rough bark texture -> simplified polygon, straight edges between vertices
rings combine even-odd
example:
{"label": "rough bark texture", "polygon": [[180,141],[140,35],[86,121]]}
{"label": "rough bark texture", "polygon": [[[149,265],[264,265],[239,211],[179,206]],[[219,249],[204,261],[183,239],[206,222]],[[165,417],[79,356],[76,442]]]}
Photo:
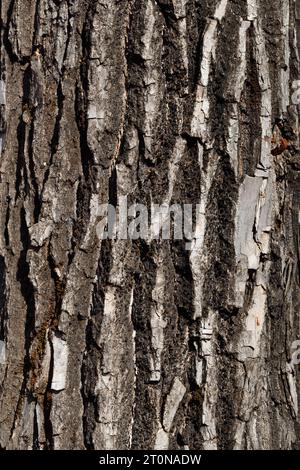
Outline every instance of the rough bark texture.
{"label": "rough bark texture", "polygon": [[[0,148],[1,152],[0,185],[0,446],[6,449],[290,449],[299,447],[299,368],[291,363],[291,343],[299,338],[300,280],[300,164],[297,105],[291,103],[292,82],[299,79],[300,1],[292,0],[1,0]],[[101,203],[115,203],[126,194],[131,203],[201,203],[200,238],[187,252],[184,241],[99,240],[96,234],[97,208]]]}

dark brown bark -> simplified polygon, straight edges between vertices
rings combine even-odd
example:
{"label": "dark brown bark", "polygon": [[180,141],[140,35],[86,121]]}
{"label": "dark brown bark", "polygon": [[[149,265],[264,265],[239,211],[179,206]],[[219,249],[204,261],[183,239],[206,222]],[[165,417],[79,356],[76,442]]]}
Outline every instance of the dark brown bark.
{"label": "dark brown bark", "polygon": [[[299,339],[300,262],[299,239],[300,183],[298,104],[295,94],[295,81],[299,79],[300,4],[298,0],[60,0],[1,0],[0,153],[0,446],[6,449],[290,449],[299,447],[299,368],[293,358],[295,341]],[[106,203],[117,204],[124,195],[131,203],[201,204],[198,241],[187,251],[186,240],[100,240],[97,234],[98,207]]]}

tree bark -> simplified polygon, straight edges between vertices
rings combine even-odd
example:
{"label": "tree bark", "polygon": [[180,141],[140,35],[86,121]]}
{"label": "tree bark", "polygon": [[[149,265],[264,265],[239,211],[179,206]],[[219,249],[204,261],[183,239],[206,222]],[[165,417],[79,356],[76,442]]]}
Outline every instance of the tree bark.
{"label": "tree bark", "polygon": [[[300,211],[299,106],[292,98],[299,75],[300,1],[292,0],[1,0],[0,153],[0,447],[9,449],[299,449],[299,366],[292,361],[294,341],[299,340],[300,276],[299,215]],[[186,240],[100,240],[96,232],[100,204],[116,204],[126,195],[130,203],[201,204],[197,239],[187,251]]]}

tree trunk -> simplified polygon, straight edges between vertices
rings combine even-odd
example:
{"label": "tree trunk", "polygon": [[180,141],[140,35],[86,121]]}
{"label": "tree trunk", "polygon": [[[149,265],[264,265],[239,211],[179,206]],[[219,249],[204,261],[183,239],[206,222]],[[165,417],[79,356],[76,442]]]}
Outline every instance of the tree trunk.
{"label": "tree trunk", "polygon": [[[299,368],[295,349],[299,341],[300,277],[300,169],[298,123],[300,0],[1,0],[0,148],[1,152],[0,187],[0,446],[5,449],[285,449],[299,448]],[[193,223],[198,235],[188,246],[186,239],[101,239],[98,234],[99,206],[109,203],[115,206],[126,196],[129,204],[200,204],[199,218]]]}

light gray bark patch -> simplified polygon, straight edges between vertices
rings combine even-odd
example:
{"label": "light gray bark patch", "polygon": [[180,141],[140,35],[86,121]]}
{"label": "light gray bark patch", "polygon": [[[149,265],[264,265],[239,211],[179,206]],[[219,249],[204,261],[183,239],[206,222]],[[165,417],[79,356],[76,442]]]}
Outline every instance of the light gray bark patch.
{"label": "light gray bark patch", "polygon": [[6,86],[4,80],[0,80],[0,105],[5,105],[6,103]]}
{"label": "light gray bark patch", "polygon": [[6,363],[6,349],[5,342],[1,340],[0,341],[0,364],[3,365]]}
{"label": "light gray bark patch", "polygon": [[69,351],[68,346],[66,341],[56,336],[54,336],[51,341],[52,341],[53,355],[53,372],[51,385],[51,389],[57,392],[65,389],[67,377],[68,359]]}

